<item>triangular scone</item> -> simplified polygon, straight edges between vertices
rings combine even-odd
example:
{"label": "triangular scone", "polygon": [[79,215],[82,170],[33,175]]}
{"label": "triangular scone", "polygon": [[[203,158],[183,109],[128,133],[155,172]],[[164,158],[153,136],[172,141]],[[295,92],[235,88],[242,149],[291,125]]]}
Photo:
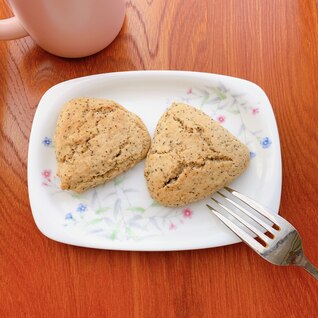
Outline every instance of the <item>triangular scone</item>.
{"label": "triangular scone", "polygon": [[64,106],[59,116],[54,139],[58,169],[57,173],[61,180],[61,189],[68,189],[80,192],[103,183],[113,178],[135,165],[145,157],[149,149],[151,140],[146,127],[139,117],[128,111],[123,107],[113,101],[109,100],[90,98],[78,98],[70,101]]}
{"label": "triangular scone", "polygon": [[152,145],[147,156],[145,166],[145,175],[149,191],[153,199],[166,206],[182,206],[206,197],[229,183],[240,175],[247,168],[249,160],[249,149],[227,130],[200,110],[182,103],[173,103],[171,107],[164,113],[157,125]]}

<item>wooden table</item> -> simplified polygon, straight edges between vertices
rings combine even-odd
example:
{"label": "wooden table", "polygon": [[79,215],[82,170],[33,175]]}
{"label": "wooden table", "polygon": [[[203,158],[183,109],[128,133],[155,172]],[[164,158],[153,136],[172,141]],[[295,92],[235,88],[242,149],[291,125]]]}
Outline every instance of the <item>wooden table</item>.
{"label": "wooden table", "polygon": [[[318,82],[318,25],[317,4],[315,0],[165,0],[148,1],[141,0],[127,0],[127,13],[125,23],[119,36],[110,46],[97,55],[75,60],[52,56],[36,46],[30,38],[0,43],[0,240],[0,317],[317,317],[318,283],[300,268],[276,267],[264,261],[243,244],[195,251],[145,253],[96,250],[65,245],[52,241],[41,234],[34,223],[29,205],[27,183],[27,153],[32,120],[41,96],[52,85],[71,78],[105,72],[152,69],[190,70],[224,74],[248,79],[260,85],[269,96],[275,113],[280,134],[283,165],[283,186],[280,213],[295,225],[302,236],[306,255],[318,266],[317,230],[318,226],[317,164],[318,152],[317,124]],[[0,4],[0,18],[9,17],[11,12],[2,0]]]}

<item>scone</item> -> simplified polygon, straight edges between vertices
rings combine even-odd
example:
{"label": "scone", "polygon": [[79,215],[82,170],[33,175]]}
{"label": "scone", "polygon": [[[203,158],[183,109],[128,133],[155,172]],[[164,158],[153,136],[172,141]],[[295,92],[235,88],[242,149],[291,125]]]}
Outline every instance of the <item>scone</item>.
{"label": "scone", "polygon": [[135,165],[145,157],[150,146],[151,140],[148,131],[144,124],[138,116],[128,111],[123,107],[115,102],[110,100],[90,98],[78,98],[70,101],[64,105],[58,119],[54,140],[58,169],[57,173],[61,181],[61,188],[80,192],[108,181]]}
{"label": "scone", "polygon": [[240,175],[247,168],[249,160],[249,152],[247,147],[217,122],[196,108],[180,103],[173,103],[171,107],[164,113],[157,125],[153,141],[145,162],[145,175],[149,191],[153,199],[166,206],[182,206],[204,198],[228,184]]}

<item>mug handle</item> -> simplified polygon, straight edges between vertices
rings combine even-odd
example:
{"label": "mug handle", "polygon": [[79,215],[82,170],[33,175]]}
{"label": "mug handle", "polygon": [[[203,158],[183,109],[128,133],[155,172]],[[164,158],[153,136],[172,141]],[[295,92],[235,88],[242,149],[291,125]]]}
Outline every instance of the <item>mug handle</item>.
{"label": "mug handle", "polygon": [[21,25],[17,17],[11,17],[11,18],[0,20],[0,40],[12,40],[21,38],[27,36],[28,34],[25,30]]}

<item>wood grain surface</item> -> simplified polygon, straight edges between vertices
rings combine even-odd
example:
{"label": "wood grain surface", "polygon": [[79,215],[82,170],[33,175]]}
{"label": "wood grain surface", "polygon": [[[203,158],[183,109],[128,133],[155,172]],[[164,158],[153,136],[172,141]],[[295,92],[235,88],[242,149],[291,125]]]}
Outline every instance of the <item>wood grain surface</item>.
{"label": "wood grain surface", "polygon": [[[273,266],[263,260],[243,244],[195,251],[143,253],[95,250],[75,247],[54,242],[41,234],[34,223],[29,205],[27,183],[27,153],[32,120],[40,98],[46,90],[56,83],[79,76],[115,71],[155,69],[190,70],[226,74],[253,81],[265,90],[273,106],[280,134],[283,165],[283,186],[280,213],[297,227],[303,239],[305,252],[314,264],[318,265],[318,245],[317,241],[318,211],[317,181],[318,175],[318,138],[317,134],[318,110],[318,25],[317,4],[314,0],[126,0],[126,21],[119,36],[108,48],[93,56],[80,59],[65,59],[50,55],[35,45],[31,38],[0,43],[0,317],[313,317],[317,317],[318,283],[300,268]],[[0,18],[9,17],[11,13],[4,1],[0,0]]]}

